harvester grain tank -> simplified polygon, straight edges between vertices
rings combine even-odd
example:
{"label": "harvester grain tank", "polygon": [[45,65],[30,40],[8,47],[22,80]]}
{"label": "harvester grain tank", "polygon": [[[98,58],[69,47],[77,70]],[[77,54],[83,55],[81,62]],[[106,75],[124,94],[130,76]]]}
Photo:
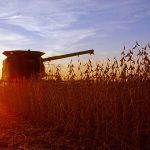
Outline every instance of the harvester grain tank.
{"label": "harvester grain tank", "polygon": [[36,76],[38,79],[39,77],[41,78],[45,76],[45,71],[44,62],[49,61],[58,60],[56,59],[61,59],[69,57],[77,56],[87,54],[94,54],[94,50],[93,49],[89,50],[88,50],[71,53],[67,54],[44,58],[40,57],[46,53],[40,51],[22,50],[4,51],[3,53],[7,58],[3,61],[2,76],[2,80],[9,81],[9,80],[20,79],[26,78],[27,79],[31,78],[32,76]]}

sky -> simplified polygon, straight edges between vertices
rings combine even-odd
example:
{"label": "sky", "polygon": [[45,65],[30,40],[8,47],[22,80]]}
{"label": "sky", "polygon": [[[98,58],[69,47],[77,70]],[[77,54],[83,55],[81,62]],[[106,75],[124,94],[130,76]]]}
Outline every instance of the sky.
{"label": "sky", "polygon": [[45,57],[74,52],[77,51],[89,49],[95,49],[95,54],[93,57],[97,60],[101,59],[105,57],[110,57],[114,56],[119,55],[125,45],[127,49],[133,47],[136,40],[142,45],[147,44],[150,40],[150,0],[0,0],[0,70],[2,65],[2,61],[5,57],[1,54],[5,50],[39,50],[45,52]]}

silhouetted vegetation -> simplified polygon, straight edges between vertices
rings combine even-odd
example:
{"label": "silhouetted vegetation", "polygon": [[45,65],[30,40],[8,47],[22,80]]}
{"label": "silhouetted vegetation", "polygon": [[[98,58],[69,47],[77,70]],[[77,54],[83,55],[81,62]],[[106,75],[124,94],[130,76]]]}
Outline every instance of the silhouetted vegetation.
{"label": "silhouetted vegetation", "polygon": [[68,66],[68,74],[65,78],[61,76],[59,68],[51,80],[39,81],[33,79],[21,81],[13,83],[7,83],[0,86],[0,99],[2,104],[7,107],[8,110],[22,118],[29,120],[31,123],[42,126],[47,127],[59,137],[61,136],[67,139],[69,139],[73,146],[78,145],[77,149],[127,149],[125,150],[133,149],[137,150],[149,148],[150,140],[150,60],[148,53],[150,48],[150,44],[147,44],[143,49],[136,41],[136,45],[129,51],[123,50],[120,59],[114,58],[109,60],[104,64],[93,64],[90,59],[83,67],[82,62],[78,61],[78,74],[76,74],[72,60]]}

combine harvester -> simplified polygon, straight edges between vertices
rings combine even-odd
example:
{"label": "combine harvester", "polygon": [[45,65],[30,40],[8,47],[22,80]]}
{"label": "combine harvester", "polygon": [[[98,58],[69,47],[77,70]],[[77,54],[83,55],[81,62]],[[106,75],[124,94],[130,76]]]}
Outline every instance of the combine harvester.
{"label": "combine harvester", "polygon": [[22,50],[4,51],[3,53],[7,58],[3,61],[2,76],[2,81],[11,81],[23,79],[29,79],[34,76],[34,77],[42,79],[45,75],[46,77],[44,62],[51,61],[55,60],[69,57],[78,56],[86,54],[94,54],[94,50],[92,49],[90,50],[88,50],[71,53],[67,54],[44,58],[40,57],[46,53],[40,51]]}

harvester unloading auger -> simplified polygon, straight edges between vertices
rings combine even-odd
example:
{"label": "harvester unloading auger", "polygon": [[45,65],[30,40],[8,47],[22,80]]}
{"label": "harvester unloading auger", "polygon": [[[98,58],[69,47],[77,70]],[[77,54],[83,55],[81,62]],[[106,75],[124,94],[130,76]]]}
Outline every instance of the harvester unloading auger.
{"label": "harvester unloading auger", "polygon": [[9,81],[9,80],[20,79],[26,78],[27,79],[31,78],[32,76],[36,76],[38,79],[39,77],[41,78],[45,76],[45,71],[44,62],[49,61],[65,58],[69,57],[78,56],[86,54],[94,54],[94,50],[92,49],[90,50],[88,50],[71,53],[67,54],[44,58],[40,57],[46,53],[44,53],[39,51],[23,50],[5,51],[4,50],[3,54],[8,57],[3,61],[2,76],[2,80]]}

